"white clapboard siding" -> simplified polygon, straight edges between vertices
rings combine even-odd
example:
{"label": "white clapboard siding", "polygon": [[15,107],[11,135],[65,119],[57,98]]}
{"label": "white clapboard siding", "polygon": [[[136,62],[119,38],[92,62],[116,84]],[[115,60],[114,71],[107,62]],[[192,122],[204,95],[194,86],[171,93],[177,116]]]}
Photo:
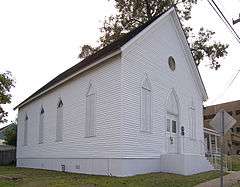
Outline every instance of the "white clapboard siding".
{"label": "white clapboard siding", "polygon": [[[174,89],[174,95],[178,98],[179,112],[178,116],[179,120],[179,125],[177,131],[180,132],[180,128],[184,126],[185,137],[189,137],[189,107],[191,104],[191,97],[195,101],[195,105],[197,117],[196,138],[194,142],[189,138],[185,138],[184,149],[179,150],[181,153],[196,154],[200,154],[200,150],[203,131],[202,130],[203,123],[201,119],[202,101],[202,96],[194,79],[193,73],[189,65],[189,59],[186,58],[186,53],[173,21],[170,17],[166,17],[157,24],[123,48],[122,57],[122,88],[122,103],[123,145],[123,154],[127,157],[149,157],[154,158],[167,153],[166,140],[167,123],[166,119],[167,111],[166,104],[169,97],[173,97],[171,93]],[[139,91],[142,84],[142,77],[147,74],[151,82],[152,118],[151,133],[137,133],[137,129],[142,128],[142,121],[146,121],[145,117],[142,113],[146,113],[145,109],[141,108],[143,99]],[[175,59],[176,67],[174,71],[170,69],[168,62],[170,55]],[[171,109],[177,107],[169,106]]]}

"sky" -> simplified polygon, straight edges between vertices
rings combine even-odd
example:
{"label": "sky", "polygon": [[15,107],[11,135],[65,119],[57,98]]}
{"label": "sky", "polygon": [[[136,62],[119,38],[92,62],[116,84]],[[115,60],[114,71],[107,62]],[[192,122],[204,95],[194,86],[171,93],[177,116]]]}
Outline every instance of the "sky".
{"label": "sky", "polygon": [[[17,111],[13,112],[13,107],[18,104],[49,81],[60,73],[79,62],[78,56],[81,45],[86,44],[97,45],[97,41],[100,35],[99,28],[102,26],[105,16],[109,16],[115,12],[113,3],[106,0],[90,0],[86,1],[80,0],[43,0],[39,1],[33,0],[13,0],[4,1],[0,1],[0,73],[8,70],[12,72],[16,81],[16,87],[11,90],[12,96],[12,103],[3,107],[9,112],[8,121],[16,119]],[[240,74],[229,88],[227,87],[240,68],[240,63],[239,56],[240,46],[226,27],[210,6],[206,0],[200,0],[197,6],[195,6],[192,12],[193,17],[190,24],[197,30],[202,26],[216,32],[216,40],[229,44],[228,56],[222,60],[222,67],[217,71],[212,70],[207,67],[207,61],[201,64],[199,69],[209,97],[209,99],[204,105],[208,105],[240,99]],[[240,0],[215,0],[229,21],[232,22],[232,18],[238,18],[240,11]],[[233,26],[240,36],[240,23]]]}

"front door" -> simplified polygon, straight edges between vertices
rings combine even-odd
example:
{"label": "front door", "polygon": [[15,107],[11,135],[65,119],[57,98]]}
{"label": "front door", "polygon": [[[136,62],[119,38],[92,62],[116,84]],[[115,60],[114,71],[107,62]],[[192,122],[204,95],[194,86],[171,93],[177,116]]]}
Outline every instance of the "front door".
{"label": "front door", "polygon": [[177,138],[178,129],[178,125],[177,116],[168,114],[167,117],[167,130],[166,134],[167,142],[167,149],[168,153],[177,153],[178,137]]}

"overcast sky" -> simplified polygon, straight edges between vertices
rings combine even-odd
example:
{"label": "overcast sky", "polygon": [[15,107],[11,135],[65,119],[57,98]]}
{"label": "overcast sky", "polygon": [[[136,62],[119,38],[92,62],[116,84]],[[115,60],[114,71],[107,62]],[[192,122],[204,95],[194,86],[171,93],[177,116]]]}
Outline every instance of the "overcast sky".
{"label": "overcast sky", "polygon": [[[13,112],[12,108],[60,73],[80,61],[78,57],[80,46],[86,43],[95,44],[98,39],[100,34],[99,29],[102,25],[104,17],[114,13],[114,5],[106,0],[90,0],[86,1],[80,0],[43,0],[39,1],[29,0],[9,0],[7,1],[0,1],[0,72],[7,70],[12,72],[16,80],[16,86],[12,91],[13,95],[12,104],[4,107],[9,111],[9,120],[16,119],[16,112]],[[239,58],[240,44],[235,40],[226,27],[217,16],[206,0],[200,0],[199,4],[193,9],[193,17],[191,24],[197,29],[202,26],[210,29],[216,31],[216,38],[221,41],[229,44],[229,55],[223,61],[223,65],[219,71],[210,70],[207,66],[207,61],[200,66],[200,71],[209,96],[209,100],[206,104],[214,104],[233,100],[240,99],[240,74],[230,88],[226,89],[234,76],[240,68],[240,62]],[[240,0],[215,0],[231,23],[232,18],[237,18],[240,12]],[[240,23],[234,26],[236,31],[240,36]]]}

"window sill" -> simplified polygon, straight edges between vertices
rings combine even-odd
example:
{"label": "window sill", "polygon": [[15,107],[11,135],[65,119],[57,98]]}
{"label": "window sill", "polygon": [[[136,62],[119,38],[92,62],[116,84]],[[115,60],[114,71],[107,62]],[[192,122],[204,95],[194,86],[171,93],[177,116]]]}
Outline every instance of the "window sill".
{"label": "window sill", "polygon": [[195,138],[189,138],[191,142],[192,141],[197,141],[197,139]]}
{"label": "window sill", "polygon": [[140,130],[141,133],[152,134],[154,133],[151,131],[144,130]]}
{"label": "window sill", "polygon": [[86,136],[83,138],[92,138],[97,136],[95,135],[91,135],[93,136]]}

